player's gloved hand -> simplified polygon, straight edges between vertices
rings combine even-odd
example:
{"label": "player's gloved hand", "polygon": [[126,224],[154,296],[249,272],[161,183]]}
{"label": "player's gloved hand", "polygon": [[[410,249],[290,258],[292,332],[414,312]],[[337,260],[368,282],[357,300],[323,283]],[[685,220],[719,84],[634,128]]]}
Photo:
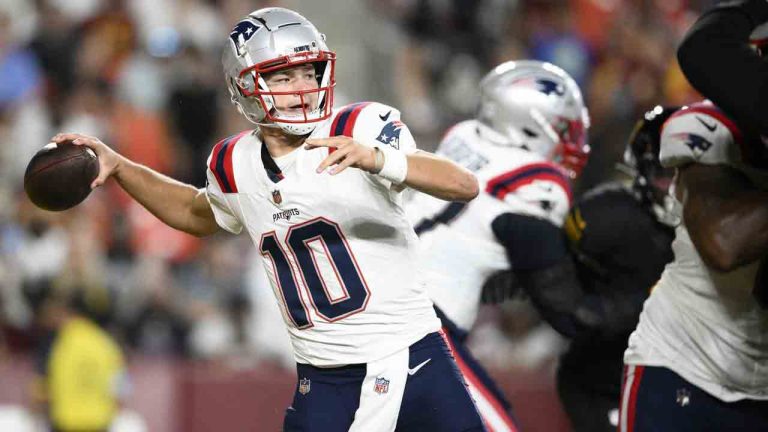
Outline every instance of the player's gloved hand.
{"label": "player's gloved hand", "polygon": [[59,133],[50,140],[58,144],[70,141],[75,145],[84,145],[93,150],[98,158],[100,169],[98,176],[91,184],[92,189],[102,185],[110,176],[116,173],[122,160],[120,155],[105,144],[98,138],[80,134],[72,133]]}
{"label": "player's gloved hand", "polygon": [[361,144],[349,137],[343,136],[334,136],[336,137],[325,138],[307,139],[305,142],[305,148],[309,150],[314,148],[323,147],[335,148],[335,150],[326,157],[316,169],[319,174],[328,168],[334,166],[329,172],[333,176],[351,166],[375,174],[376,164],[375,150],[371,147],[366,146]]}
{"label": "player's gloved hand", "polygon": [[501,271],[494,274],[487,279],[482,288],[481,297],[482,304],[498,304],[514,297],[521,292],[521,286],[518,279],[512,271]]}

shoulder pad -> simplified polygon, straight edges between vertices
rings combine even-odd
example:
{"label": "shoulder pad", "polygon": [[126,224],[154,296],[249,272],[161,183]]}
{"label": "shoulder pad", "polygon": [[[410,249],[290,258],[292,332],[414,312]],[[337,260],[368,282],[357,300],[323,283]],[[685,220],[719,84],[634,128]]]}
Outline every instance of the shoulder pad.
{"label": "shoulder pad", "polygon": [[660,161],[663,166],[672,167],[683,165],[692,162],[706,164],[728,164],[738,162],[740,158],[739,146],[742,141],[742,133],[736,124],[714,105],[708,102],[702,102],[685,107],[674,114],[665,122],[661,134],[661,140]]}
{"label": "shoulder pad", "polygon": [[572,197],[572,193],[570,179],[563,169],[556,164],[546,161],[540,161],[535,163],[529,163],[494,177],[488,180],[486,186],[486,192],[495,197],[503,200],[506,194],[514,192],[521,187],[532,183],[538,180],[545,180],[556,184],[565,192],[570,201]]}
{"label": "shoulder pad", "polygon": [[375,102],[361,102],[344,106],[339,110],[330,127],[329,136],[346,136],[354,138],[360,142],[372,146],[386,144],[398,150],[408,150],[415,147],[415,143],[407,127],[400,119],[400,111],[390,106]]}

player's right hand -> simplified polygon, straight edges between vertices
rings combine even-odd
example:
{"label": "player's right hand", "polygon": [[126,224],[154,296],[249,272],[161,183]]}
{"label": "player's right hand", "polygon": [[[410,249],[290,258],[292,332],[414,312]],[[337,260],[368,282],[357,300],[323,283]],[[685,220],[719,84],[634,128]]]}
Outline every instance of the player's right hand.
{"label": "player's right hand", "polygon": [[98,158],[100,169],[98,176],[90,185],[92,189],[101,186],[110,176],[115,174],[121,162],[122,157],[120,155],[105,144],[98,138],[76,133],[59,133],[52,138],[52,142],[59,143],[70,141],[75,145],[82,145],[86,146],[94,151]]}

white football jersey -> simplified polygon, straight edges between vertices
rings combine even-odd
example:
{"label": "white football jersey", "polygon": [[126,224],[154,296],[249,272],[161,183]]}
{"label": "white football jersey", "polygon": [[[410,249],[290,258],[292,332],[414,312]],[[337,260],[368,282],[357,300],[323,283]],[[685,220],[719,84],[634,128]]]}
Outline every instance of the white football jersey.
{"label": "white football jersey", "polygon": [[[219,226],[233,233],[247,231],[261,255],[292,340],[296,361],[322,367],[371,362],[409,346],[440,327],[416,266],[417,238],[401,206],[402,194],[386,180],[358,169],[350,168],[336,175],[316,172],[317,167],[329,154],[329,148],[306,150],[303,146],[280,158],[272,158],[255,132],[247,131],[222,141],[215,146],[209,159],[207,195]],[[337,110],[311,134],[312,138],[346,135],[365,145],[388,145],[406,153],[416,152],[414,140],[395,108],[376,103],[357,103]]]}
{"label": "white football jersey", "polygon": [[491,229],[492,221],[504,213],[524,214],[546,219],[559,226],[563,223],[571,202],[571,188],[569,179],[562,169],[535,153],[512,147],[501,147],[487,142],[478,134],[476,120],[468,120],[460,123],[449,130],[436,152],[473,171],[478,178],[481,192],[477,198],[469,203],[447,203],[422,193],[415,193],[406,206],[407,213],[421,239],[421,266],[428,276],[429,295],[438,307],[461,328],[470,330],[476,318],[482,287],[486,279],[495,272],[511,268],[505,249]]}
{"label": "white football jersey", "polygon": [[[708,268],[699,255],[684,225],[676,227],[676,237],[672,245],[675,258],[666,268],[645,304],[638,326],[630,338],[624,362],[633,365],[661,366],[672,370],[690,382],[718,398],[728,402],[745,398],[768,399],[768,311],[761,309],[752,293],[759,263],[755,262],[728,273],[721,273]],[[673,115],[662,129],[661,160],[665,166],[678,166],[689,163],[729,165],[746,174],[759,187],[768,187],[768,172],[753,168],[742,154],[739,145],[741,133],[732,121],[710,103],[698,103]],[[675,206],[676,215],[682,217],[682,207],[678,200]]]}

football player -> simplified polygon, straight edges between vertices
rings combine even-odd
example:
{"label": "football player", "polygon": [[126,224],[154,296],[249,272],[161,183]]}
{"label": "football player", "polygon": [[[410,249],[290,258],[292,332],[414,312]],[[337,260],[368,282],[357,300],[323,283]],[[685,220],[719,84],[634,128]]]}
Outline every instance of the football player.
{"label": "football player", "polygon": [[233,103],[258,128],[234,134],[215,145],[208,161],[208,186],[203,190],[182,184],[120,156],[96,138],[72,134],[56,135],[55,142],[70,141],[93,148],[99,157],[101,171],[93,187],[112,177],[135,199],[170,226],[201,237],[223,229],[236,234],[246,230],[260,253],[292,339],[298,375],[295,397],[284,418],[285,431],[479,431],[485,429],[450,353],[431,303],[424,290],[416,262],[417,238],[401,206],[401,192],[407,186],[449,201],[466,202],[478,195],[478,184],[473,174],[444,158],[416,150],[414,140],[395,108],[381,104],[364,102],[333,109],[335,54],[327,48],[324,36],[303,16],[284,8],[266,8],[251,12],[231,30],[223,55],[224,72]]}
{"label": "football player", "polygon": [[557,392],[576,432],[616,431],[618,425],[623,356],[629,334],[634,330],[644,301],[666,265],[673,258],[671,247],[674,226],[678,221],[671,213],[671,197],[667,194],[674,170],[662,168],[659,162],[660,129],[663,123],[677,108],[657,106],[646,113],[636,126],[628,141],[624,159],[634,178],[630,188],[622,183],[607,183],[586,192],[570,210],[564,226],[567,241],[559,241],[562,259],[553,265],[515,273],[517,280],[546,320],[558,331],[572,340],[560,359],[557,374]]}
{"label": "football player", "polygon": [[742,150],[755,146],[744,142],[748,138],[734,122],[713,104],[705,102],[685,107],[671,116],[662,129],[661,164],[677,169],[674,184],[675,214],[683,219],[677,227],[673,243],[674,261],[667,265],[645,304],[636,329],[631,335],[624,359],[625,369],[621,400],[620,430],[637,432],[663,430],[688,431],[768,431],[768,317],[765,274],[761,264],[768,248],[768,172]]}
{"label": "football player", "polygon": [[510,268],[523,269],[551,260],[551,251],[545,242],[546,236],[558,233],[571,203],[571,180],[577,176],[586,162],[589,149],[586,140],[589,118],[578,85],[565,71],[549,63],[525,60],[503,63],[491,71],[480,83],[480,101],[476,119],[464,121],[451,128],[438,147],[437,153],[453,160],[477,174],[483,191],[472,203],[444,203],[425,194],[417,194],[406,207],[422,242],[421,261],[431,281],[429,293],[435,304],[457,360],[489,430],[500,431],[517,430],[509,405],[485,372],[463,346],[464,338],[475,322],[484,282],[493,274]]}

